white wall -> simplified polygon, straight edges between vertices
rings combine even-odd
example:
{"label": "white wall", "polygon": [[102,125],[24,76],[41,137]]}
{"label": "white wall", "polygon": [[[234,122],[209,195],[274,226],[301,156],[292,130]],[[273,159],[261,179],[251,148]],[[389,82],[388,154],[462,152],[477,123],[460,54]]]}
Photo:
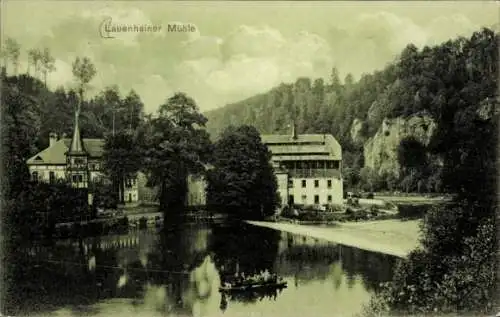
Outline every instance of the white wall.
{"label": "white wall", "polygon": [[288,175],[283,173],[278,173],[280,174],[276,174],[278,187],[278,192],[280,196],[281,200],[281,205],[282,207],[288,204],[288,194],[289,196],[288,189]]}
{"label": "white wall", "polygon": [[38,180],[44,182],[49,182],[50,180],[50,172],[54,172],[54,175],[56,180],[61,179],[65,180],[66,178],[66,170],[64,165],[33,165],[29,166],[30,176],[31,178],[34,171],[38,172]]}
{"label": "white wall", "polygon": [[138,186],[138,181],[136,176],[134,179],[133,177],[131,184],[132,186],[130,187],[124,186],[124,198],[125,202],[135,202],[139,201]]}
{"label": "white wall", "polygon": [[[311,205],[315,205],[315,195],[319,196],[319,205],[330,204],[343,204],[343,187],[342,180],[337,178],[292,178],[293,183],[293,187],[288,189],[289,191],[289,195],[293,195],[295,204]],[[302,188],[302,180],[306,180],[306,187]],[[315,187],[315,180],[318,180],[318,187]],[[331,187],[328,187],[328,180],[331,180]],[[329,194],[331,197],[331,201],[328,201]],[[305,195],[305,201],[303,198]]]}

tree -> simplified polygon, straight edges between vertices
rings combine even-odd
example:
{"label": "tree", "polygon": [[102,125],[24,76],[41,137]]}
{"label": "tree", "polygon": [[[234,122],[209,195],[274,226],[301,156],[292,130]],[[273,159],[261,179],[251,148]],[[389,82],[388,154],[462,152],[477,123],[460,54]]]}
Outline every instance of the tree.
{"label": "tree", "polygon": [[359,175],[362,185],[363,185],[365,190],[372,192],[374,191],[377,183],[378,177],[378,176],[375,171],[370,168],[366,166],[360,170],[360,177]]}
{"label": "tree", "polygon": [[43,72],[44,82],[45,86],[47,86],[47,78],[48,74],[49,74],[56,70],[55,65],[54,66],[55,61],[54,57],[51,56],[50,51],[48,48],[44,48],[43,53],[41,54],[42,74]]}
{"label": "tree", "polygon": [[271,155],[268,149],[261,141],[258,131],[253,127],[244,125],[239,127],[228,127],[223,133],[220,139],[215,145],[213,162],[214,168],[209,174],[208,183],[208,200],[210,205],[232,215],[247,218],[262,218],[266,215],[272,215],[279,204],[279,198],[277,194],[277,180],[270,162]]}
{"label": "tree", "polygon": [[421,144],[418,140],[411,136],[406,138],[402,139],[399,145],[397,155],[401,170],[405,186],[403,186],[407,191],[411,188],[415,187],[414,184],[418,184],[417,176],[423,174],[428,166],[427,159],[427,154],[425,146]]}
{"label": "tree", "polygon": [[124,187],[127,180],[134,177],[141,167],[142,159],[140,149],[133,135],[130,133],[123,131],[119,131],[115,134],[107,135],[105,142],[103,157],[103,166],[105,173],[112,181],[114,190],[119,202],[124,203],[125,199],[124,195],[125,189]]}
{"label": "tree", "polygon": [[4,60],[4,65],[5,69],[7,69],[8,61],[12,62],[14,76],[15,75],[17,75],[18,68],[19,64],[20,50],[20,46],[17,41],[12,38],[8,37],[5,41],[4,43],[4,47],[2,49],[2,54],[1,54]]}
{"label": "tree", "polygon": [[141,100],[138,94],[132,89],[127,96],[122,102],[121,107],[123,109],[124,117],[124,124],[130,131],[137,129],[143,119],[144,115],[144,105]]}
{"label": "tree", "polygon": [[95,98],[96,107],[101,114],[99,120],[101,120],[103,126],[110,130],[113,135],[116,131],[125,129],[122,118],[123,112],[124,112],[121,106],[122,102],[119,91],[117,85],[113,86],[107,87]]}
{"label": "tree", "polygon": [[5,181],[2,187],[3,194],[9,197],[14,197],[22,191],[25,183],[29,178],[28,169],[26,165],[25,160],[36,151],[34,142],[39,132],[41,123],[39,114],[37,110],[37,100],[34,96],[29,94],[22,90],[23,85],[20,85],[16,78],[4,78],[2,88],[2,122],[1,126],[2,146],[5,156],[3,161],[6,174]]}
{"label": "tree", "polygon": [[89,88],[88,86],[89,82],[93,79],[96,74],[96,70],[94,65],[88,57],[81,58],[77,57],[72,65],[72,69],[73,75],[78,82],[78,93],[80,98],[80,102],[78,105],[77,111],[80,112],[82,102],[83,103],[85,91]]}
{"label": "tree", "polygon": [[174,212],[184,207],[187,195],[187,178],[189,174],[199,175],[205,171],[206,164],[210,161],[211,145],[209,135],[204,127],[207,120],[199,111],[195,101],[184,93],[177,93],[160,106],[157,117],[152,119],[149,126],[142,127],[141,131],[144,156],[145,171],[148,175],[149,185],[154,186],[159,186],[160,210],[165,212],[169,210]]}
{"label": "tree", "polygon": [[42,58],[42,52],[38,49],[34,48],[36,49],[30,49],[28,52],[28,68],[27,72],[29,76],[30,72],[30,66],[33,65],[34,69],[34,77],[37,78],[40,70]]}
{"label": "tree", "polygon": [[[482,315],[492,311],[498,297],[495,289],[497,253],[498,248],[495,225],[498,202],[497,187],[498,124],[500,104],[497,95],[498,35],[486,30],[474,33],[470,39],[446,43],[426,51],[432,58],[427,75],[441,78],[435,87],[429,86],[429,91],[435,91],[431,105],[433,114],[439,125],[430,150],[443,156],[443,166],[429,166],[428,188],[442,187],[456,196],[450,204],[433,207],[426,215],[422,227],[422,248],[414,251],[398,265],[393,280],[382,294],[383,301],[389,311],[399,314],[437,315],[441,313]],[[411,47],[405,51],[404,63],[408,69],[400,69],[401,76],[405,76],[407,82],[416,83],[420,65],[416,50]],[[408,166],[419,166],[423,160],[422,146],[414,143],[402,157]]]}

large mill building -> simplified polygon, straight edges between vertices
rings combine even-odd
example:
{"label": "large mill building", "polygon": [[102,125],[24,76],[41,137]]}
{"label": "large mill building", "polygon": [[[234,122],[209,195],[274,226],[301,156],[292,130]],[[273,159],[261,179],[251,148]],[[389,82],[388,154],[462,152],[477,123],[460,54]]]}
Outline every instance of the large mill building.
{"label": "large mill building", "polygon": [[278,181],[278,190],[281,197],[282,206],[289,205],[341,205],[343,201],[342,156],[341,146],[331,134],[297,134],[294,126],[290,135],[261,135],[262,140],[268,147],[272,154],[272,161]]}

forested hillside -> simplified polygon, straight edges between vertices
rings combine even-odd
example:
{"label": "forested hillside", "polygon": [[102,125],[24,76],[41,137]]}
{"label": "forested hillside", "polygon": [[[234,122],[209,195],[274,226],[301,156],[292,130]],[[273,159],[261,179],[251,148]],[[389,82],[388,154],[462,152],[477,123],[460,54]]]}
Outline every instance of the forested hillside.
{"label": "forested hillside", "polygon": [[[347,186],[363,185],[367,190],[398,189],[409,191],[443,191],[442,180],[446,156],[454,155],[459,148],[458,144],[475,132],[467,129],[477,120],[490,118],[497,103],[498,34],[489,29],[482,29],[468,38],[456,38],[436,46],[419,49],[410,43],[402,52],[398,58],[381,70],[363,76],[356,82],[350,74],[343,81],[334,67],[328,79],[298,78],[294,84],[282,84],[267,92],[207,113],[209,133],[216,136],[224,126],[245,124],[254,125],[262,133],[289,133],[289,126],[294,120],[300,133],[332,133],[342,145]],[[373,149],[373,144],[388,142],[376,139],[389,134],[392,122],[401,123],[395,131],[405,130],[403,137],[392,141],[398,144],[396,149],[390,149],[388,154],[379,148]],[[365,159],[383,161],[398,161],[382,170],[376,163],[365,164]],[[419,129],[428,134],[427,139],[414,135]],[[415,116],[420,117],[415,128],[409,120]],[[427,133],[429,124],[433,129]]]}
{"label": "forested hillside", "polygon": [[[60,136],[71,137],[74,125],[74,113],[79,99],[75,90],[65,90],[61,88],[54,91],[47,89],[43,82],[27,74],[17,76],[2,76],[3,86],[3,92],[7,114],[4,120],[8,120],[12,116],[19,115],[34,132],[29,134],[34,142],[35,147],[27,154],[31,154],[48,146],[49,132],[55,132]],[[127,129],[136,129],[143,118],[143,105],[138,95],[133,90],[126,96],[121,96],[115,87],[111,87],[104,90],[94,98],[84,102],[81,108],[80,123],[81,131],[83,138],[102,138],[107,132],[111,132],[114,126],[116,131]]]}

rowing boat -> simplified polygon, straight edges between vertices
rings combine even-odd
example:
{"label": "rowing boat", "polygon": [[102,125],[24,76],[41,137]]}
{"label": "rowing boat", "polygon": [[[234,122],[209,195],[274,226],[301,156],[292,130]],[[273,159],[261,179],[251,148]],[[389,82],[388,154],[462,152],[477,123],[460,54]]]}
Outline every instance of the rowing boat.
{"label": "rowing boat", "polygon": [[281,282],[269,283],[263,283],[259,282],[250,284],[236,285],[231,285],[221,286],[219,289],[220,292],[232,292],[247,291],[252,290],[273,289],[279,289],[286,288],[287,286],[287,282],[285,281],[279,281]]}

